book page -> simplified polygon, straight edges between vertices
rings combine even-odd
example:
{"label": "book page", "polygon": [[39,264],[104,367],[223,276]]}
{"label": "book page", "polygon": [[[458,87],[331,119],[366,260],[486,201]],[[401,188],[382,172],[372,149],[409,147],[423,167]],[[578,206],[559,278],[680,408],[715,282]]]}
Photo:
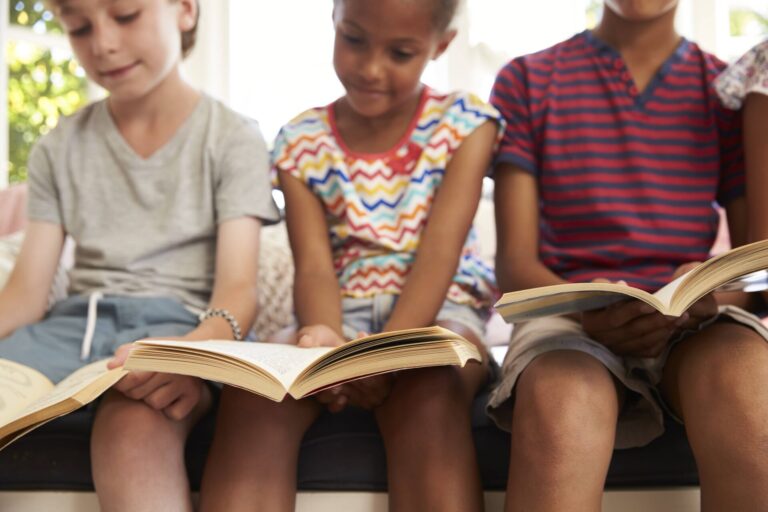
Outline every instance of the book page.
{"label": "book page", "polygon": [[15,417],[30,404],[39,399],[46,394],[53,388],[53,384],[42,374],[34,369],[9,360],[0,359],[0,425],[5,424]]}
{"label": "book page", "polygon": [[[297,375],[316,360],[334,348],[322,347],[302,348],[292,345],[269,343],[247,342],[239,342],[228,340],[188,341],[142,340],[135,343],[143,347],[166,347],[172,349],[188,349],[184,357],[198,353],[203,354],[207,353],[222,355],[242,361],[264,370],[280,382],[286,390],[290,387]],[[169,372],[173,372],[173,361],[169,354],[167,367]],[[125,368],[132,368],[129,357]],[[160,358],[160,354],[153,354],[153,357]]]}
{"label": "book page", "polygon": [[641,300],[660,310],[665,307],[659,300],[650,294],[637,288],[615,283],[566,283],[568,284],[553,285],[505,293],[497,302],[494,307],[508,323],[520,322],[540,317],[566,314],[605,307],[619,301],[633,298]]}
{"label": "book page", "polygon": [[29,415],[70,398],[80,399],[78,395],[87,390],[89,386],[96,384],[101,378],[109,374],[111,378],[106,379],[100,386],[98,390],[94,390],[89,394],[88,400],[80,403],[86,403],[100,394],[120,379],[127,372],[119,368],[111,370],[107,369],[108,358],[85,366],[76,371],[56,385],[50,392],[31,404],[19,413],[17,417]]}

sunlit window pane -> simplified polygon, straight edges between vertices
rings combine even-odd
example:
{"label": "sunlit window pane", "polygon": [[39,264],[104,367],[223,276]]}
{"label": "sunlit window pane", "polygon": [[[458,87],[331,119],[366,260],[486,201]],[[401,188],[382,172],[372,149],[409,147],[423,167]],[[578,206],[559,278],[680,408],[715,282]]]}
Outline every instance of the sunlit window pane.
{"label": "sunlit window pane", "polygon": [[60,49],[46,49],[24,41],[10,41],[6,50],[6,59],[9,71],[8,91],[9,137],[9,181],[12,183],[26,180],[27,172],[27,160],[30,148],[38,138],[56,126],[61,115],[70,115],[87,101],[87,84],[81,69],[73,59],[71,52]]}
{"label": "sunlit window pane", "polygon": [[9,19],[12,24],[30,28],[37,33],[59,34],[63,33],[61,26],[57,23],[52,13],[47,9],[44,1],[40,0],[9,0]]}

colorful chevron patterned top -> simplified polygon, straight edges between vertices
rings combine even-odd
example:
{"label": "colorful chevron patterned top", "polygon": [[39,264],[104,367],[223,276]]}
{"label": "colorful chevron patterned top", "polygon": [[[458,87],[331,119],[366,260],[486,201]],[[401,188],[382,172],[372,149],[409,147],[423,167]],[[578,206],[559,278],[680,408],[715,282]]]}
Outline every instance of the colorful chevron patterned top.
{"label": "colorful chevron patterned top", "polygon": [[[335,267],[343,296],[367,297],[382,293],[399,294],[404,286],[407,274],[414,261],[422,230],[426,223],[431,205],[451,157],[466,137],[487,120],[492,119],[502,124],[498,111],[474,95],[459,93],[444,96],[425,86],[420,105],[406,136],[389,153],[370,155],[353,153],[345,146],[336,128],[333,105],[304,112],[282,128],[275,142],[272,160],[277,171],[287,172],[307,185],[324,203]],[[448,293],[448,300],[479,307],[488,306],[495,294],[492,269],[481,260],[473,229],[464,246],[457,271]]]}

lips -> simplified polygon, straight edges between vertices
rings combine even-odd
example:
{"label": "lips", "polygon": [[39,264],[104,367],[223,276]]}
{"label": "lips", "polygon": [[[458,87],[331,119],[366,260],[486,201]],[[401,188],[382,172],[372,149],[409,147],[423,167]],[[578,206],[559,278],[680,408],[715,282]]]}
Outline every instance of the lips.
{"label": "lips", "polygon": [[359,94],[369,96],[383,96],[387,94],[385,91],[373,89],[362,87],[357,87],[353,86],[354,90]]}
{"label": "lips", "polygon": [[111,68],[107,70],[101,71],[98,72],[100,76],[105,78],[112,79],[120,78],[124,76],[130,72],[133,68],[137,66],[138,62],[135,62],[127,65]]}

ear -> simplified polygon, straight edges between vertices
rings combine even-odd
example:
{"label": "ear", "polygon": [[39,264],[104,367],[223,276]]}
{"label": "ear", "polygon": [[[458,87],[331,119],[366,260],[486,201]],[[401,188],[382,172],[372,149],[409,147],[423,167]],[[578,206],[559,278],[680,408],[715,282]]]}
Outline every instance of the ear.
{"label": "ear", "polygon": [[178,16],[179,30],[182,32],[186,32],[194,28],[198,20],[198,7],[197,0],[178,0],[179,8]]}
{"label": "ear", "polygon": [[454,29],[448,29],[441,35],[436,48],[431,58],[434,60],[438,59],[447,49],[457,34],[457,31]]}

